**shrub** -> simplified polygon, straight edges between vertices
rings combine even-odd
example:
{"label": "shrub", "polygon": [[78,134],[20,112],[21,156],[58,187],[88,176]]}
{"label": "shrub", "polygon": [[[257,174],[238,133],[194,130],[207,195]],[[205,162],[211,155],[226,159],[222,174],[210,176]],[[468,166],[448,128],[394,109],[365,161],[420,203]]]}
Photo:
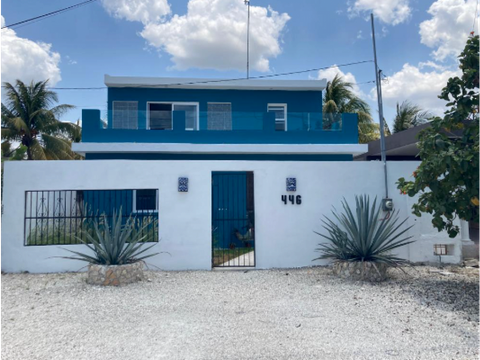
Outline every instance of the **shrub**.
{"label": "shrub", "polygon": [[334,207],[333,214],[338,224],[326,217],[323,221],[323,227],[327,230],[328,235],[316,233],[329,241],[328,243],[320,243],[316,250],[323,255],[313,260],[326,259],[332,259],[336,261],[363,262],[367,261],[385,264],[391,266],[397,266],[408,262],[391,254],[391,251],[411,243],[411,236],[401,238],[412,226],[408,227],[401,231],[398,231],[407,220],[407,218],[399,223],[398,211],[392,211],[390,216],[380,220],[381,204],[377,205],[376,197],[371,207],[368,195],[356,196],[355,215],[344,198],[342,202],[344,213],[338,213]]}
{"label": "shrub", "polygon": [[[84,233],[88,232],[90,235],[94,235],[94,228],[93,223],[96,218],[101,218],[105,215],[89,215],[89,217],[74,219],[63,218],[53,219],[28,220],[26,228],[29,228],[27,238],[26,245],[63,245],[82,244],[87,239]],[[131,234],[131,238],[138,232],[142,233],[142,228],[144,236],[142,242],[158,242],[158,220],[157,216],[141,214],[133,219],[134,229]],[[129,238],[126,242],[130,242]]]}
{"label": "shrub", "polygon": [[158,254],[158,253],[141,256],[156,244],[145,247],[145,240],[148,235],[142,235],[148,226],[152,226],[152,222],[143,223],[141,228],[139,228],[135,218],[131,216],[122,224],[122,212],[121,207],[117,215],[114,209],[113,216],[110,221],[104,213],[99,220],[95,219],[92,223],[94,231],[82,230],[83,234],[82,238],[77,237],[77,239],[93,251],[93,255],[91,255],[67,249],[66,250],[78,256],[61,257],[67,259],[71,259],[85,261],[92,264],[111,265],[122,265],[140,261]]}

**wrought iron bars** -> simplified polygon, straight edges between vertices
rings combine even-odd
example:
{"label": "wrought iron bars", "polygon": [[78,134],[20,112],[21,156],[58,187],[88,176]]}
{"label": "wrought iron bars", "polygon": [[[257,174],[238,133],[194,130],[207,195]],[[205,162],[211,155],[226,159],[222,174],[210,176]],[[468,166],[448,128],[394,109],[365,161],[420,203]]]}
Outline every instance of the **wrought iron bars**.
{"label": "wrought iron bars", "polygon": [[[85,231],[93,231],[93,221],[101,219],[105,215],[108,223],[112,219],[114,211],[122,211],[122,216],[125,222],[132,215],[135,220],[135,232],[142,228],[142,234],[147,242],[158,242],[158,189],[126,189],[124,190],[65,190],[25,191],[24,243],[24,245],[59,245],[80,244],[86,240]],[[153,199],[145,199],[145,194],[149,194]]]}

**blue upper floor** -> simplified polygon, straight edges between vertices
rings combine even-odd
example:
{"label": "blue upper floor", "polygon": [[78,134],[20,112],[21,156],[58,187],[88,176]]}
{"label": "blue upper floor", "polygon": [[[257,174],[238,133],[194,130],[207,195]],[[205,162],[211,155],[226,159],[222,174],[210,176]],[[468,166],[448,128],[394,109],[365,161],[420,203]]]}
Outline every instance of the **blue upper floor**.
{"label": "blue upper floor", "polygon": [[[82,143],[73,147],[78,153],[88,154],[87,158],[95,158],[100,153],[129,153],[126,158],[132,158],[132,153],[175,152],[177,157],[182,155],[182,148],[155,148],[154,144],[228,144],[239,148],[229,148],[228,153],[244,153],[240,145],[287,145],[358,144],[357,114],[322,114],[322,92],[326,81],[312,80],[243,80],[225,81],[200,79],[130,78],[106,76],[105,82],[108,87],[108,110],[105,124],[100,118],[100,110],[82,110]],[[311,148],[309,154],[316,154],[319,150]],[[117,147],[117,151],[113,149],[116,144],[130,144]],[[255,150],[249,149],[249,156],[255,155]],[[350,151],[341,151],[337,154],[350,154]],[[329,150],[328,155],[336,155],[335,151]],[[268,150],[269,155],[275,155],[275,151]],[[292,154],[282,149],[282,154]]]}

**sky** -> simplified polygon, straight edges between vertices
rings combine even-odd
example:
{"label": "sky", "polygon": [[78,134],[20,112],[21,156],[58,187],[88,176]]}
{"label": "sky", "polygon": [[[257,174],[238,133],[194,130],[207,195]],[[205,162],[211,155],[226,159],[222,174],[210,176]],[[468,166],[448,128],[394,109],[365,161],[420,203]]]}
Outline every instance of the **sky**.
{"label": "sky", "polygon": [[[40,21],[1,30],[1,81],[13,82],[17,79],[27,82],[47,79],[58,94],[60,103],[76,105],[75,109],[62,116],[62,121],[74,121],[81,118],[81,109],[100,109],[106,117],[107,90],[61,90],[62,87],[104,87],[104,75],[124,76],[208,78],[237,78],[246,76],[246,33],[247,7],[242,0],[98,0],[91,3]],[[478,34],[478,0],[368,0],[322,1],[251,0],[250,45],[250,77],[334,66],[327,69],[282,77],[277,79],[332,79],[338,72],[354,85],[354,91],[371,105],[373,118],[378,122],[374,63],[370,62],[344,67],[339,65],[373,59],[370,13],[375,15],[378,64],[385,77],[382,86],[385,118],[391,127],[397,102],[408,100],[439,116],[446,110],[444,101],[437,98],[449,78],[459,74],[457,57],[463,49],[471,30]],[[1,11],[3,26],[75,4],[82,0],[3,0]]]}

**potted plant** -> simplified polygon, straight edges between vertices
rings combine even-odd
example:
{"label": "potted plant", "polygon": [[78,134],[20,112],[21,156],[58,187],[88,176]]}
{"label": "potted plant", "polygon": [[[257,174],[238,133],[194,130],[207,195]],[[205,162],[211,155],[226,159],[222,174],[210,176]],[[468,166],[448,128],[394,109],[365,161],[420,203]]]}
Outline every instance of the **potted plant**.
{"label": "potted plant", "polygon": [[342,202],[344,213],[338,213],[334,207],[333,214],[337,222],[332,221],[327,217],[322,221],[328,234],[326,235],[315,232],[329,241],[325,243],[320,243],[316,251],[320,252],[321,256],[313,260],[328,259],[334,260],[333,267],[334,273],[342,277],[357,280],[380,281],[385,280],[387,276],[387,268],[407,264],[407,260],[395,256],[392,251],[413,242],[411,236],[402,237],[412,226],[399,230],[408,219],[399,222],[398,211],[393,211],[380,218],[382,208],[381,204],[377,205],[376,197],[371,207],[368,195],[356,196],[356,208],[354,213],[344,198]]}
{"label": "potted plant", "polygon": [[91,284],[109,286],[117,286],[135,282],[144,278],[143,270],[145,265],[144,259],[157,255],[158,253],[143,255],[156,244],[145,247],[145,240],[148,235],[142,235],[147,227],[152,225],[151,221],[138,225],[134,217],[130,216],[126,219],[124,224],[122,220],[122,210],[121,207],[118,213],[114,210],[110,225],[107,217],[104,213],[99,220],[95,219],[92,223],[92,228],[83,230],[84,239],[76,237],[91,250],[92,254],[88,254],[66,249],[77,256],[64,256],[61,258],[84,261],[88,263],[87,283]]}

